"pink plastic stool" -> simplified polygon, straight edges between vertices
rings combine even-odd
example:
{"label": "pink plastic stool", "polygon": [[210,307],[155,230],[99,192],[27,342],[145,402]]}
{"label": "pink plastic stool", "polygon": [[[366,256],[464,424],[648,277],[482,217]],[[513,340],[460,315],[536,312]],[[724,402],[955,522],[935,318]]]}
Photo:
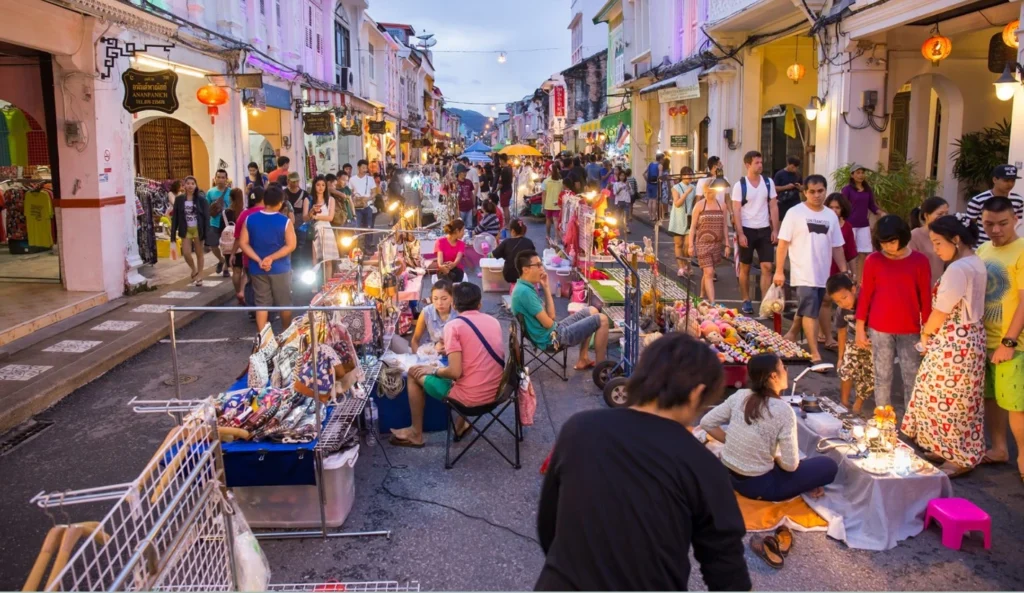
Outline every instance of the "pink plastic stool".
{"label": "pink plastic stool", "polygon": [[981,531],[984,536],[984,549],[991,549],[991,519],[989,515],[970,501],[962,498],[940,498],[931,500],[928,504],[925,516],[924,528],[927,529],[932,519],[938,522],[942,530],[942,543],[945,547],[956,550],[960,549],[964,534],[970,531]]}

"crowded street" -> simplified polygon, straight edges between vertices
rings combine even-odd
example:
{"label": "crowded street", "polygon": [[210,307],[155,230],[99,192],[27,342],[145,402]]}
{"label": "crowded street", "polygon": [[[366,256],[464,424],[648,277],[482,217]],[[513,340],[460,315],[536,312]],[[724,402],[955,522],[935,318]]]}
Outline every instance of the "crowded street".
{"label": "crowded street", "polygon": [[0,590],[375,591],[677,590],[895,591],[1024,590],[1024,568],[1011,554],[1024,540],[1024,248],[1024,98],[1019,31],[1024,2],[759,3],[700,0],[527,0],[496,32],[490,8],[460,0],[251,0],[211,3],[102,0],[0,0],[0,136]]}

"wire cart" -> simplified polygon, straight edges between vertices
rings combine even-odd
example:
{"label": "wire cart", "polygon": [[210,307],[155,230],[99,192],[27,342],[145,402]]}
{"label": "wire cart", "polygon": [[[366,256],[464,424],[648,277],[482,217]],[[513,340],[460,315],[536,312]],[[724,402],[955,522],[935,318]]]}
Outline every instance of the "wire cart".
{"label": "wire cart", "polygon": [[592,375],[595,385],[602,389],[605,402],[610,407],[622,407],[626,405],[626,394],[625,385],[639,357],[640,343],[640,316],[642,292],[641,279],[636,267],[636,255],[631,256],[634,262],[629,262],[615,249],[610,249],[611,256],[623,268],[623,293],[624,299],[622,324],[623,334],[623,346],[619,360],[606,360],[595,366]]}
{"label": "wire cart", "polygon": [[[58,554],[50,577],[44,584],[45,591],[226,591],[239,590],[233,509],[225,482],[215,410],[210,400],[178,400],[143,402],[135,400],[131,404],[137,412],[177,414],[182,420],[172,429],[138,477],[132,482],[88,489],[37,494],[30,500],[53,518],[49,510],[58,509],[66,516],[66,506],[111,501],[115,504],[100,522],[65,526],[68,532],[76,528],[83,536],[73,554]],[[290,584],[268,586],[271,591],[420,591],[418,582],[383,581],[358,583]],[[49,558],[39,557],[25,587],[36,591]]]}

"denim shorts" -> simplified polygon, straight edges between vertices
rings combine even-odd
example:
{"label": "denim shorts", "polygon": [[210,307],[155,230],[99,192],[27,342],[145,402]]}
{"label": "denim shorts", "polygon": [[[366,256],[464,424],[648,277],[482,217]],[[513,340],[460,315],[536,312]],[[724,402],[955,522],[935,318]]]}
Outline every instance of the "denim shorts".
{"label": "denim shorts", "polygon": [[560,347],[564,348],[581,344],[600,328],[601,321],[600,313],[591,315],[589,308],[585,308],[557,323],[555,331],[557,335],[557,340]]}
{"label": "denim shorts", "polygon": [[802,317],[818,318],[820,308],[824,297],[825,289],[816,287],[796,286],[795,289],[798,303],[797,308],[796,315]]}

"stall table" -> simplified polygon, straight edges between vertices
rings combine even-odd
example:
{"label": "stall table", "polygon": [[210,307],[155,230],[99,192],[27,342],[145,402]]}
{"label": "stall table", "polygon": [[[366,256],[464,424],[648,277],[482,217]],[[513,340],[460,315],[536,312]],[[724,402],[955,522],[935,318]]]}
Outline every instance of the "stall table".
{"label": "stall table", "polygon": [[[924,516],[929,500],[952,496],[953,490],[948,476],[923,460],[923,471],[901,476],[892,471],[882,475],[871,473],[864,468],[862,459],[851,459],[846,455],[855,452],[852,446],[842,445],[824,452],[840,465],[835,483],[827,488],[825,496],[818,499],[806,499],[811,507],[829,522],[828,535],[844,542],[853,549],[886,550],[895,547],[900,541],[921,533],[924,528]],[[798,412],[798,442],[801,453],[807,456],[820,455],[816,446],[822,438]]]}

